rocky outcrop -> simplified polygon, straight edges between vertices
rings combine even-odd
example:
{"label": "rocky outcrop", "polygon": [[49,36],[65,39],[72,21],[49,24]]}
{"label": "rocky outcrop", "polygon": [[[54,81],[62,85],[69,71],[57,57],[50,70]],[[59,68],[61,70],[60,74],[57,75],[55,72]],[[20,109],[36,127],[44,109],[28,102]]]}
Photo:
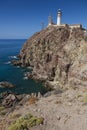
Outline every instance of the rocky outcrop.
{"label": "rocky outcrop", "polygon": [[32,77],[36,79],[47,80],[51,81],[57,84],[56,85],[57,86],[76,86],[74,85],[80,86],[84,85],[83,86],[87,85],[87,52],[87,39],[85,34],[84,36],[84,29],[78,28],[71,29],[68,27],[49,26],[45,29],[33,35],[24,45],[20,53],[20,62],[25,66],[32,66],[33,68]]}
{"label": "rocky outcrop", "polygon": [[6,81],[2,81],[1,83],[0,81],[0,87],[10,88],[14,88],[16,86],[11,83]]}
{"label": "rocky outcrop", "polygon": [[21,96],[11,92],[6,91],[8,92],[4,92],[0,94],[0,104],[6,108],[10,108],[14,106],[14,108],[16,104],[20,101],[22,101],[20,100],[24,97],[21,95]]}
{"label": "rocky outcrop", "polygon": [[18,105],[21,106],[25,104],[27,102],[34,104],[32,103],[38,100],[42,97],[42,94],[40,92],[36,93],[26,94],[17,94],[10,91],[5,91],[7,92],[0,93],[0,106],[4,106],[6,108],[14,108]]}
{"label": "rocky outcrop", "polygon": [[15,66],[21,66],[22,64],[20,60],[12,60],[11,63]]}

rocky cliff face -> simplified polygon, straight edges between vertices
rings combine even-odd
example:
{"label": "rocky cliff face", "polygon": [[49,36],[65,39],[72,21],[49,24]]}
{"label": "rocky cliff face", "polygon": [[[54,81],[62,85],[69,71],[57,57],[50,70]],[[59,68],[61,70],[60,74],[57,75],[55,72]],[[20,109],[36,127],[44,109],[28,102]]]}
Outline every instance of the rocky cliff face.
{"label": "rocky cliff face", "polygon": [[74,87],[83,86],[87,85],[87,41],[86,37],[84,34],[84,29],[78,28],[71,29],[68,27],[60,27],[50,26],[45,29],[33,35],[24,45],[20,53],[20,58],[23,66],[33,66],[33,71],[32,73],[34,78],[48,80],[54,82],[52,83],[56,83],[56,88],[59,84],[59,86],[67,86]]}

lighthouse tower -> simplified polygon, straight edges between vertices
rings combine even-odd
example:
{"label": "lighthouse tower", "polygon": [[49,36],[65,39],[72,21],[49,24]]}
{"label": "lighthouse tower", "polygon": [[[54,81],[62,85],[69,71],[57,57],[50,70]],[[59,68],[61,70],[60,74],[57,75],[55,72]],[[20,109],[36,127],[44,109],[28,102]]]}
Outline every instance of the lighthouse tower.
{"label": "lighthouse tower", "polygon": [[61,25],[61,22],[62,12],[59,8],[57,16],[57,25]]}

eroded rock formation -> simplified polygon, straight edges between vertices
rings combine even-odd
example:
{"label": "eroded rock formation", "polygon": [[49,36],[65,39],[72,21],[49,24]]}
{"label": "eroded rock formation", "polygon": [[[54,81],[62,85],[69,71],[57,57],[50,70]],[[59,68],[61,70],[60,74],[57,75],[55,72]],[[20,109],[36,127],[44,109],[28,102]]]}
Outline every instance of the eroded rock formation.
{"label": "eroded rock formation", "polygon": [[87,85],[87,42],[86,38],[87,39],[86,35],[84,35],[84,29],[78,28],[71,29],[68,27],[66,27],[50,26],[45,29],[33,35],[24,45],[20,53],[20,60],[23,66],[31,66],[33,67],[33,71],[32,73],[34,78],[39,79],[48,80],[57,83],[57,87],[58,85],[63,86],[83,86]]}

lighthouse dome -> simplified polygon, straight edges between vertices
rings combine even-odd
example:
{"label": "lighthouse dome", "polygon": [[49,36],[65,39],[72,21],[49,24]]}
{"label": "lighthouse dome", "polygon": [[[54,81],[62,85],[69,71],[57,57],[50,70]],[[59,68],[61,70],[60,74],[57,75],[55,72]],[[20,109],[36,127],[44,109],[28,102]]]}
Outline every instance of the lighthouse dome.
{"label": "lighthouse dome", "polygon": [[61,9],[58,9],[58,13],[62,13]]}

